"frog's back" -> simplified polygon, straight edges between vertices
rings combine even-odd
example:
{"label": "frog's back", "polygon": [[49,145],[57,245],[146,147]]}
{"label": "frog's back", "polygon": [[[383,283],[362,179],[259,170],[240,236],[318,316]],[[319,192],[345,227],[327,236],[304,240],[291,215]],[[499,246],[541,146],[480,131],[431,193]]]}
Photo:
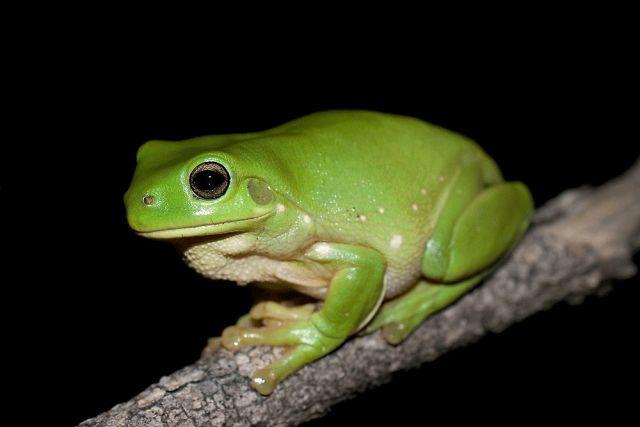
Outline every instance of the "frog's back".
{"label": "frog's back", "polygon": [[[272,147],[280,157],[292,162],[304,162],[304,158],[317,163],[308,165],[311,169],[303,170],[331,178],[325,171],[333,171],[338,183],[343,181],[346,175],[356,176],[360,178],[376,174],[389,184],[395,180],[407,186],[407,175],[415,179],[424,174],[433,175],[464,153],[470,156],[486,156],[482,150],[471,140],[463,136],[440,127],[415,118],[369,111],[327,111],[309,115],[267,131],[264,135],[275,134],[290,134],[292,138],[277,139],[272,140]],[[319,162],[321,156],[329,156],[324,158]]]}
{"label": "frog's back", "polygon": [[374,248],[384,254],[388,264],[388,272],[401,291],[404,283],[413,283],[420,274],[420,263],[426,242],[437,220],[448,184],[458,169],[466,163],[481,160],[491,181],[501,181],[500,173],[491,159],[472,141],[462,136],[414,118],[362,111],[330,111],[307,116],[266,132],[263,142],[271,152],[287,165],[287,178],[282,187],[295,204],[312,217],[320,240],[362,245]]}
{"label": "frog's back", "polygon": [[479,158],[487,161],[489,165],[487,173],[500,175],[492,160],[471,140],[458,134],[414,118],[367,111],[329,111],[310,115],[275,128],[265,133],[279,136],[265,141],[272,151],[289,166],[288,190],[300,207],[316,214],[321,222],[356,220],[362,227],[375,225],[380,228],[404,226],[412,230],[430,220],[437,201],[453,172],[459,164]]}

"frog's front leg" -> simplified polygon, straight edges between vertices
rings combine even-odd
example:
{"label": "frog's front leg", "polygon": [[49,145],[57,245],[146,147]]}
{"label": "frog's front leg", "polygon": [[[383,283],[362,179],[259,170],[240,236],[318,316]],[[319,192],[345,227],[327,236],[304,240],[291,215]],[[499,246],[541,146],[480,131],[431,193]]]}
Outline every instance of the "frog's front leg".
{"label": "frog's front leg", "polygon": [[[270,394],[279,382],[306,364],[327,354],[340,345],[370,319],[377,309],[383,298],[383,278],[385,267],[384,257],[373,249],[343,244],[319,243],[312,246],[304,255],[305,261],[322,264],[334,272],[322,308],[308,317],[297,320],[291,319],[280,326],[256,328],[233,326],[224,330],[221,343],[228,349],[237,349],[244,346],[262,345],[273,346],[293,346],[290,350],[272,364],[253,373],[252,384],[262,394]],[[274,306],[272,312],[278,312],[282,307]]]}

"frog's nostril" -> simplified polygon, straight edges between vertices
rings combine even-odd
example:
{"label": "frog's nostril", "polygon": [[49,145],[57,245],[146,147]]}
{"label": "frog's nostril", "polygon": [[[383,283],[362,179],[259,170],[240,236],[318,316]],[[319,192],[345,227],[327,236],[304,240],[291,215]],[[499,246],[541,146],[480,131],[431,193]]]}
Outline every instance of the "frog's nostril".
{"label": "frog's nostril", "polygon": [[142,203],[147,206],[151,205],[153,204],[155,200],[153,196],[151,195],[145,195],[142,199]]}

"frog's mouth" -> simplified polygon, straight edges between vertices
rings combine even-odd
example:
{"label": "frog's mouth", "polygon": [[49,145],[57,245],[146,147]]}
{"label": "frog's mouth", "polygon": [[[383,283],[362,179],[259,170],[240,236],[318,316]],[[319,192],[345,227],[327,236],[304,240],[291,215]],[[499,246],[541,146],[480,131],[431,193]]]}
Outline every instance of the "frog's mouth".
{"label": "frog's mouth", "polygon": [[186,227],[167,228],[158,230],[148,231],[138,231],[137,234],[143,237],[154,239],[177,239],[189,237],[207,236],[223,234],[233,232],[243,231],[251,228],[253,224],[259,222],[263,219],[272,214],[274,212],[268,212],[258,216],[243,219],[210,224],[205,224],[196,226]]}

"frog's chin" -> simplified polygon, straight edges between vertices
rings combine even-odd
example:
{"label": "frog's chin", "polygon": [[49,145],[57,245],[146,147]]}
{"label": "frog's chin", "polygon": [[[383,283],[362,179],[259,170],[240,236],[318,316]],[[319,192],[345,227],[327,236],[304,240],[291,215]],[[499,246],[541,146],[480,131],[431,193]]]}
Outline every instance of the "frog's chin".
{"label": "frog's chin", "polygon": [[250,229],[257,223],[269,216],[273,212],[269,212],[259,216],[238,220],[187,227],[162,229],[150,231],[138,231],[137,234],[143,237],[154,239],[178,239],[192,237],[212,236],[243,231]]}

